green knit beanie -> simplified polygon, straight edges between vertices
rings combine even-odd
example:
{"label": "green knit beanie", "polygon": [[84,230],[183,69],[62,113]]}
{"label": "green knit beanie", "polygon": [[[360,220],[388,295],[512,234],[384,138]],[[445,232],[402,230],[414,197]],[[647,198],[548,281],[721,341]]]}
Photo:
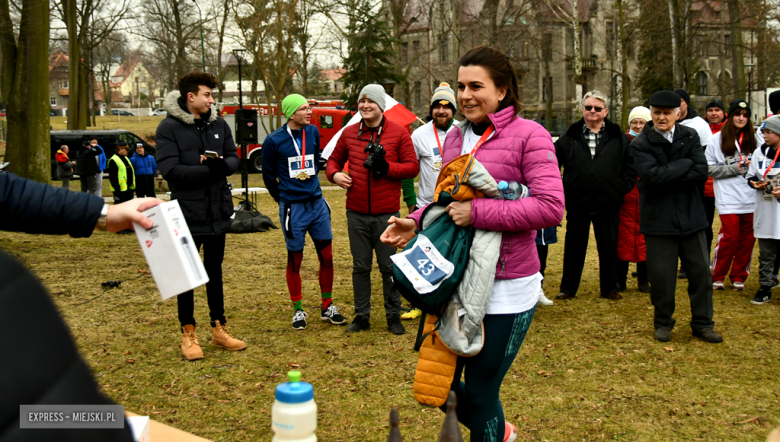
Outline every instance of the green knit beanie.
{"label": "green knit beanie", "polygon": [[282,105],[282,111],[284,116],[289,120],[295,112],[303,105],[308,103],[305,97],[298,94],[291,94],[284,98]]}

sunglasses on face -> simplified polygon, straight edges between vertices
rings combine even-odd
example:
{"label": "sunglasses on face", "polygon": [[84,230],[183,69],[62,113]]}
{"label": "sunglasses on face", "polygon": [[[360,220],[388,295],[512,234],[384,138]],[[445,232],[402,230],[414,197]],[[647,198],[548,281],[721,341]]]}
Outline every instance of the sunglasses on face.
{"label": "sunglasses on face", "polygon": [[585,105],[584,108],[586,111],[590,111],[601,112],[604,108],[596,106]]}

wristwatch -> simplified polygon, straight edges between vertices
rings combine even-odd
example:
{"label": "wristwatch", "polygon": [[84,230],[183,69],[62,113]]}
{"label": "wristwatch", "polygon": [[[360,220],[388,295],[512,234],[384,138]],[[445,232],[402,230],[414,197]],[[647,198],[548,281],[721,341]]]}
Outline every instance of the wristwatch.
{"label": "wristwatch", "polygon": [[109,208],[109,204],[106,203],[102,208],[98,219],[97,226],[99,230],[104,231],[106,230],[107,216]]}

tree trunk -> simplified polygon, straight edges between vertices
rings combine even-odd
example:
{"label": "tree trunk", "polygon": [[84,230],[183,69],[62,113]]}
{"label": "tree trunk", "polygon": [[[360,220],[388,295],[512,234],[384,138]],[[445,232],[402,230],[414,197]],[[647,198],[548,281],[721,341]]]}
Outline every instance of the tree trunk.
{"label": "tree trunk", "polygon": [[86,94],[83,88],[87,84],[83,79],[81,52],[82,42],[79,36],[79,32],[77,4],[77,0],[62,0],[62,4],[68,36],[69,67],[68,78],[68,90],[67,127],[70,130],[82,130],[86,129],[86,106],[82,100],[86,98]]}
{"label": "tree trunk", "polygon": [[2,83],[7,99],[8,130],[6,155],[5,159],[11,163],[9,170],[23,177],[46,183],[50,182],[51,171],[50,154],[48,82],[49,6],[48,0],[27,0],[22,3],[18,43],[15,39],[9,12],[9,0],[0,0],[0,38],[2,42],[3,64]]}
{"label": "tree trunk", "polygon": [[573,34],[573,56],[575,76],[575,96],[577,104],[576,113],[576,120],[582,119],[582,100],[583,92],[582,83],[584,82],[584,78],[582,68],[582,63],[580,33],[578,6],[577,0],[570,0],[572,12],[571,23]]}
{"label": "tree trunk", "polygon": [[731,32],[732,50],[732,65],[733,79],[735,91],[735,98],[741,98],[745,96],[746,89],[745,84],[745,76],[743,50],[742,31],[740,19],[741,16],[739,6],[739,0],[728,0],[729,18]]}
{"label": "tree trunk", "polygon": [[680,70],[678,62],[678,48],[679,46],[677,34],[677,29],[676,10],[677,4],[675,0],[668,0],[671,39],[672,43],[672,55],[673,77],[673,85],[676,89],[680,84]]}

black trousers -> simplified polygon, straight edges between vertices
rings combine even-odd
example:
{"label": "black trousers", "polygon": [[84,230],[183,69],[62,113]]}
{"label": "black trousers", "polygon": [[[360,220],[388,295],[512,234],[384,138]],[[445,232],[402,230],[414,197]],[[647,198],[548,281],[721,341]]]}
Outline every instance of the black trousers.
{"label": "black trousers", "polygon": [[[625,284],[627,280],[629,265],[630,264],[628,261],[616,260],[616,278],[618,282]],[[637,279],[639,283],[647,282],[647,270],[646,261],[644,262],[636,262],[637,274]]]}
{"label": "black trousers", "polygon": [[[222,265],[224,257],[226,234],[219,235],[193,236],[193,240],[198,250],[203,246],[204,266],[209,279],[206,285],[207,298],[212,326],[214,321],[219,320],[222,324],[226,323],[224,308],[224,303],[222,273]],[[188,324],[195,325],[194,312],[194,292],[190,290],[177,296],[178,310],[178,315],[181,327]]]}
{"label": "black trousers", "polygon": [[705,212],[709,226],[709,228],[705,229],[705,238],[708,256],[708,260],[711,255],[711,250],[713,237],[713,233],[712,226],[714,221],[715,211],[715,197],[711,197],[703,196],[702,198],[705,208]]}
{"label": "black trousers", "polygon": [[651,300],[655,309],[654,322],[655,328],[664,327],[674,327],[675,321],[672,317],[675,310],[675,293],[677,281],[677,265],[679,256],[682,265],[686,270],[689,285],[688,292],[690,300],[692,317],[690,325],[695,330],[713,327],[712,279],[706,245],[705,229],[686,236],[657,236],[645,235],[646,245],[648,276],[651,288]]}
{"label": "black trousers", "polygon": [[113,194],[114,204],[118,204],[132,200],[134,198],[133,194],[133,190],[128,190],[124,191],[117,191],[113,192]]}
{"label": "black trousers", "polygon": [[567,219],[564,250],[563,269],[560,292],[576,295],[579,287],[586,256],[590,232],[590,225],[593,224],[599,259],[599,268],[600,288],[601,296],[616,291],[615,268],[617,253],[618,211],[607,213],[599,213],[567,212]]}
{"label": "black trousers", "polygon": [[138,198],[150,197],[154,198],[156,195],[154,189],[154,175],[136,175],[136,187],[135,191]]}
{"label": "black trousers", "polygon": [[540,271],[539,271],[543,278],[541,282],[543,288],[544,278],[544,274],[545,272],[549,248],[549,244],[541,245],[537,244],[536,246],[540,263]]}

